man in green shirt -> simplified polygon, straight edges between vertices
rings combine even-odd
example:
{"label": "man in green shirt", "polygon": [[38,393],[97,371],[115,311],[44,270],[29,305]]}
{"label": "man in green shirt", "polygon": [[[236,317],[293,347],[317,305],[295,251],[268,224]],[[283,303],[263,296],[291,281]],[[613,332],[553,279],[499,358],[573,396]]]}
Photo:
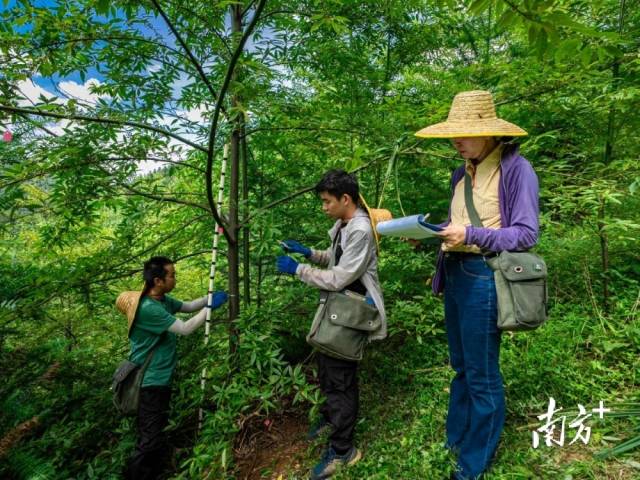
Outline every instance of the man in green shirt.
{"label": "man in green shirt", "polygon": [[[163,430],[168,423],[172,378],[177,362],[176,347],[177,335],[189,335],[204,323],[206,318],[207,308],[217,309],[227,301],[227,294],[222,291],[213,293],[211,305],[207,305],[208,295],[190,302],[182,302],[167,295],[176,285],[175,267],[172,260],[166,257],[156,256],[144,263],[143,276],[145,284],[142,292],[125,292],[119,296],[116,305],[121,312],[127,315],[129,323],[129,336],[131,351],[128,360],[142,366],[151,354],[142,382],[137,419],[137,440],[136,447],[125,473],[125,478],[138,480],[155,479],[161,474],[169,456],[169,450]],[[199,311],[197,314],[187,321],[183,321],[174,317],[177,312],[189,313]]]}

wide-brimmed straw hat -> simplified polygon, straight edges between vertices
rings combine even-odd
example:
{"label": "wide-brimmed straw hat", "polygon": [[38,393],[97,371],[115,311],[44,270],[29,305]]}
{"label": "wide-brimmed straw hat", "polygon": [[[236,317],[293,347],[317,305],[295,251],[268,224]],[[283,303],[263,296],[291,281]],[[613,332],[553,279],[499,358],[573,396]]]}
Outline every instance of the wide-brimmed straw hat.
{"label": "wide-brimmed straw hat", "polygon": [[120,294],[117,299],[115,304],[118,310],[127,317],[128,325],[128,335],[130,333],[141,298],[142,292],[140,291],[125,291]]}
{"label": "wide-brimmed straw hat", "polygon": [[378,250],[379,250],[379,235],[376,228],[377,224],[383,221],[391,220],[393,218],[391,212],[386,209],[374,209],[370,208],[362,195],[360,193],[359,197],[362,204],[366,210],[369,216],[371,225],[373,230],[374,236]]}
{"label": "wide-brimmed straw hat", "polygon": [[473,91],[461,92],[454,97],[450,110],[447,121],[428,126],[416,132],[415,136],[423,138],[445,138],[503,136],[514,137],[527,135],[526,131],[516,125],[501,119],[497,117],[494,103],[490,91]]}

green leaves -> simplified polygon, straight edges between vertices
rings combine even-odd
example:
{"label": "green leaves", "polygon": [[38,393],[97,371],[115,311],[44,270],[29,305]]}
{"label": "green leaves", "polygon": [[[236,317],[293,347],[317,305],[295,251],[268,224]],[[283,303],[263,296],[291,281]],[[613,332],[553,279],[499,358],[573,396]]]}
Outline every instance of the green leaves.
{"label": "green leaves", "polygon": [[474,0],[468,8],[468,12],[473,15],[477,15],[483,12],[487,9],[494,3],[493,0]]}
{"label": "green leaves", "polygon": [[331,29],[335,34],[340,35],[345,34],[349,32],[348,25],[349,20],[345,17],[334,15],[319,14],[311,16],[312,25],[311,28],[311,32],[314,32],[320,29]]}
{"label": "green leaves", "polygon": [[562,41],[556,49],[554,57],[557,62],[561,62],[567,59],[570,59],[574,57],[579,53],[582,42],[578,39],[573,38]]}
{"label": "green leaves", "polygon": [[[230,133],[234,115],[247,115],[247,198],[239,206],[250,213],[248,262],[252,301],[234,324],[242,334],[237,372],[229,373],[226,322],[216,319],[207,351],[198,337],[183,342],[171,435],[190,439],[193,407],[205,400],[205,425],[198,440],[180,453],[178,476],[222,478],[231,474],[233,441],[242,418],[270,414],[283,408],[316,409],[322,396],[308,378],[314,374],[302,361],[309,355],[304,339],[315,308],[316,296],[306,285],[273,273],[279,241],[292,236],[316,248],[327,248],[326,231],[331,225],[312,192],[294,195],[332,167],[355,169],[377,160],[358,174],[362,192],[372,207],[379,200],[396,215],[431,211],[434,221],[444,221],[448,210],[450,173],[461,161],[447,141],[415,140],[415,130],[446,119],[452,97],[461,90],[487,89],[495,93],[499,116],[529,130],[521,150],[537,172],[542,190],[541,247],[563,277],[554,278],[549,292],[555,302],[556,329],[539,338],[505,338],[507,381],[518,384],[515,401],[528,407],[542,387],[574,397],[593,391],[603,392],[621,379],[610,364],[633,356],[637,338],[615,337],[603,342],[575,340],[585,330],[630,323],[636,299],[640,177],[637,144],[640,61],[636,58],[639,12],[628,9],[619,35],[620,2],[468,1],[463,9],[455,1],[354,2],[340,1],[284,2],[271,0],[230,87],[243,98],[226,104],[217,151]],[[32,345],[39,331],[62,350],[71,342],[67,329],[77,336],[78,349],[106,365],[114,357],[112,345],[122,350],[122,324],[113,317],[112,299],[119,290],[138,288],[141,260],[153,253],[181,256],[179,295],[198,297],[206,288],[212,221],[196,207],[204,201],[204,155],[163,134],[121,124],[108,125],[1,113],[16,135],[11,144],[0,144],[0,192],[3,293],[2,321],[20,321],[27,331],[0,329],[8,344]],[[0,62],[6,66],[0,79],[0,104],[26,103],[18,89],[28,77],[52,94],[32,99],[44,111],[140,122],[205,145],[215,100],[193,63],[164,23],[141,2],[78,1],[39,8],[28,2],[14,3],[0,14]],[[429,294],[437,245],[423,245],[418,252],[405,243],[383,239],[379,261],[392,338],[372,350],[371,389],[393,402],[397,415],[363,419],[362,439],[376,455],[354,475],[429,478],[445,477],[450,466],[443,450],[422,448],[442,433],[439,408],[446,400],[447,369],[442,302]],[[99,424],[100,429],[119,433],[97,445],[86,442],[93,425],[82,414],[50,427],[24,444],[56,446],[52,469],[65,477],[113,475],[134,440],[126,425]],[[238,2],[161,2],[216,92],[227,69],[231,39],[226,11]],[[532,464],[561,476],[576,471],[532,457],[518,430],[508,432],[521,450],[497,467],[496,475],[538,475]],[[599,313],[602,239],[609,241],[611,302],[619,309],[608,318]],[[58,93],[59,81],[72,79],[90,98]],[[198,387],[197,373],[205,362],[210,376],[204,397]],[[220,242],[220,287],[226,282],[225,242]],[[100,401],[81,381],[82,391],[68,394]],[[154,173],[140,173],[140,164],[156,158]],[[574,382],[568,373],[582,368],[585,378]],[[551,348],[550,339],[564,338],[560,350]],[[602,162],[609,137],[610,163]],[[93,460],[74,457],[73,447]],[[539,366],[551,354],[553,367]],[[68,442],[53,441],[52,431]]]}
{"label": "green leaves", "polygon": [[[585,13],[585,9],[562,2],[548,2],[540,0],[523,2],[476,0],[469,4],[467,11],[472,16],[484,17],[497,15],[496,28],[502,31],[522,29],[527,32],[529,46],[541,56],[547,53],[553,54],[558,62],[570,58],[570,50],[578,50],[579,42],[598,42],[602,41],[612,44],[618,44],[621,39],[616,32],[603,30],[600,25],[594,26],[591,17]],[[602,14],[599,9],[593,8],[598,11],[591,14],[597,16]],[[617,19],[612,14],[612,21]]]}

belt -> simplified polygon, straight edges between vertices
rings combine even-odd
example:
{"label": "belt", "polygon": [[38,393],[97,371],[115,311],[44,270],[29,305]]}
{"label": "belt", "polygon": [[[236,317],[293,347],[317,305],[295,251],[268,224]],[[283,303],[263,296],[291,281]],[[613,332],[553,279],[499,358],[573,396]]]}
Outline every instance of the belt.
{"label": "belt", "polygon": [[484,254],[483,253],[465,252],[460,252],[452,251],[450,252],[445,252],[445,257],[461,260],[476,258],[482,257],[486,259],[493,258],[499,254],[496,252],[488,252]]}

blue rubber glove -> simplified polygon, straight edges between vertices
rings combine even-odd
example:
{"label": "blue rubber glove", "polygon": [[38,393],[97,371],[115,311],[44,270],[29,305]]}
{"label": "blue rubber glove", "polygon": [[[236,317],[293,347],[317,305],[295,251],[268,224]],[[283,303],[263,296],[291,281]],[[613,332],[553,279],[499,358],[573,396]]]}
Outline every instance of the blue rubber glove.
{"label": "blue rubber glove", "polygon": [[299,253],[303,255],[308,259],[312,253],[311,249],[294,240],[285,240],[287,241],[281,242],[281,246],[286,253]]}
{"label": "blue rubber glove", "polygon": [[298,262],[297,262],[292,258],[288,256],[278,256],[277,258],[276,265],[278,272],[283,273],[294,275],[298,266]]}
{"label": "blue rubber glove", "polygon": [[226,292],[222,291],[217,291],[213,293],[212,298],[212,304],[207,307],[211,308],[212,310],[218,308],[228,301],[228,296]]}

